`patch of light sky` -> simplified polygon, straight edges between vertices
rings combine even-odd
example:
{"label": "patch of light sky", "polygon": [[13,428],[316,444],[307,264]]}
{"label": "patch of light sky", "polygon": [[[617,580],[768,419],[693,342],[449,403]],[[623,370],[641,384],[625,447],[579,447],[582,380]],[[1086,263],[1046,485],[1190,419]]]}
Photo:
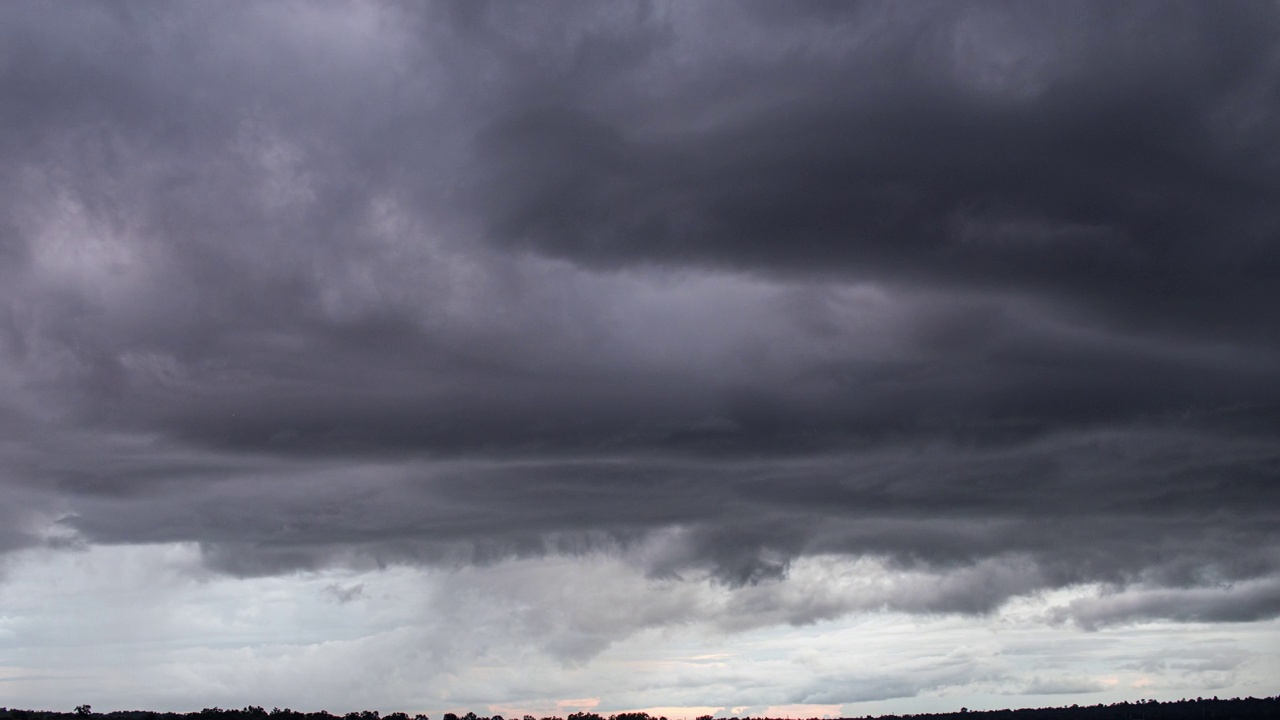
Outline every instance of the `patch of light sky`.
{"label": "patch of light sky", "polygon": [[[1109,702],[1147,698],[1262,695],[1280,667],[1271,649],[1280,638],[1280,621],[1210,625],[1156,622],[1086,631],[1054,621],[1053,609],[1106,591],[1094,585],[1017,597],[989,616],[919,615],[865,609],[808,625],[770,624],[739,631],[716,621],[716,612],[753,588],[733,589],[704,580],[647,579],[623,559],[604,554],[505,561],[489,566],[436,569],[396,566],[364,571],[333,569],[274,577],[233,578],[204,571],[194,543],[27,550],[7,559],[0,596],[0,679],[9,694],[51,709],[66,710],[85,701],[102,710],[132,709],[179,710],[259,704],[305,709],[500,713],[507,716],[561,714],[587,709],[603,713],[640,709],[669,716],[839,716]],[[783,584],[802,586],[830,573],[872,575],[866,582],[885,584],[891,571],[866,559],[801,559]],[[642,605],[661,605],[661,618],[640,619],[613,636],[601,635],[620,612],[643,616]],[[64,689],[72,678],[82,694],[68,698]]]}

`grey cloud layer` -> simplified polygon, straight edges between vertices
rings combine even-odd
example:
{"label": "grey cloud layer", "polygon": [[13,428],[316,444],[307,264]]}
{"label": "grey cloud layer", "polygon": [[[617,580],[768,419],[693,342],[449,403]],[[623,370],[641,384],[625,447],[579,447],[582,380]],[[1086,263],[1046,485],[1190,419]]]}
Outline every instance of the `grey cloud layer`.
{"label": "grey cloud layer", "polygon": [[[481,184],[494,238],[593,263],[695,262],[761,271],[814,271],[914,282],[1009,287],[1057,297],[1162,331],[1196,327],[1273,334],[1265,315],[1243,311],[1275,302],[1276,159],[1270,143],[1277,121],[1272,87],[1276,70],[1274,9],[1257,3],[1220,11],[1200,3],[1163,6],[1080,4],[1067,17],[1047,6],[947,8],[917,4],[890,14],[883,5],[857,7],[833,26],[824,21],[774,33],[773,42],[792,43],[789,54],[747,47],[729,54],[735,70],[679,67],[681,41],[658,45],[627,69],[637,75],[667,70],[678,78],[657,92],[610,67],[575,65],[568,75],[606,73],[615,83],[574,83],[582,91],[553,105],[518,102],[480,135],[481,154],[492,166]],[[823,44],[817,33],[836,34],[845,42]]]}
{"label": "grey cloud layer", "polygon": [[[733,586],[766,586],[805,555],[871,555],[936,578],[886,592],[878,603],[921,612],[988,612],[1012,595],[1087,581],[1147,591],[1071,611],[1085,625],[1145,617],[1253,619],[1277,614],[1280,376],[1277,133],[1280,16],[1272,4],[953,4],[532,6],[327,5],[6,7],[0,63],[0,351],[0,550],[41,542],[200,542],[211,567],[248,575],[360,562],[476,562],[548,553],[619,552],[662,579],[706,572]],[[780,622],[806,622],[852,608],[835,597],[826,606],[779,610]]]}

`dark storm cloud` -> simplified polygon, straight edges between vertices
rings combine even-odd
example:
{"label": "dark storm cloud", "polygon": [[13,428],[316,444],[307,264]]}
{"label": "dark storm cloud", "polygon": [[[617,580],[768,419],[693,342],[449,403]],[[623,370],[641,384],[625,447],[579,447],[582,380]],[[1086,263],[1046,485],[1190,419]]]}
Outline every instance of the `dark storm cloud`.
{"label": "dark storm cloud", "polygon": [[[763,272],[818,272],[920,283],[1029,289],[1156,330],[1209,329],[1275,336],[1265,308],[1276,303],[1276,186],[1275,7],[1263,3],[1149,5],[1078,3],[1068,12],[1046,5],[858,6],[833,28],[828,18],[801,18],[768,32],[764,47],[738,46],[700,68],[688,68],[663,44],[627,69],[633,74],[689,71],[656,91],[611,66],[554,68],[538,79],[555,86],[554,101],[518,99],[477,136],[477,156],[488,170],[478,184],[493,239],[596,265],[693,262]],[[722,18],[729,33],[752,21]],[[823,43],[838,32],[845,44]],[[732,74],[714,61],[735,63]],[[720,50],[723,34],[707,42]]]}
{"label": "dark storm cloud", "polygon": [[210,567],[257,575],[341,563],[477,563],[544,554],[622,553],[658,579],[709,574],[734,588],[767,588],[803,557],[876,556],[910,579],[874,597],[785,605],[765,592],[742,616],[802,624],[870,605],[929,612],[988,613],[1013,595],[1084,582],[1216,594],[1176,613],[1162,595],[1071,611],[1086,625],[1146,617],[1248,619],[1276,615],[1268,584],[1280,571],[1275,511],[1280,483],[1277,209],[1277,12],[1271,4],[524,5],[89,5],[66,13],[35,4],[7,6],[0,69],[0,280],[0,432],[4,432],[0,550],[74,536],[90,543],[200,542]]}
{"label": "dark storm cloud", "polygon": [[1069,618],[1088,629],[1136,620],[1158,618],[1186,622],[1248,622],[1275,617],[1280,611],[1280,586],[1273,580],[1229,588],[1213,587],[1172,590],[1130,591],[1092,599],[1075,601],[1058,612],[1059,617]]}

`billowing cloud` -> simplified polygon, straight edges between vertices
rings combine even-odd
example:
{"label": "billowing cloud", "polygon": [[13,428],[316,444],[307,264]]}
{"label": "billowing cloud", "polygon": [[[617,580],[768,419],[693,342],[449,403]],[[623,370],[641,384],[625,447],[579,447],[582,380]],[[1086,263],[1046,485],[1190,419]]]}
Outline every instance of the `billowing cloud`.
{"label": "billowing cloud", "polygon": [[[469,572],[495,596],[527,589],[527,623],[504,628],[558,663],[588,663],[622,643],[689,622],[730,634],[804,628],[880,611],[987,622],[1021,601],[1090,587],[1037,616],[1057,633],[1155,623],[1257,623],[1279,616],[1280,398],[1279,103],[1280,13],[1272,3],[850,4],[680,3],[499,5],[443,2],[429,5],[289,3],[53,7],[16,2],[0,12],[0,553],[121,547],[196,548],[201,572],[256,583],[311,573],[335,608],[366,603],[373,581],[324,573]],[[1112,687],[1091,670],[1003,679],[945,665],[905,675],[814,675],[839,693],[796,685],[727,706],[842,705],[988,682],[985,692],[1054,695]],[[560,618],[562,566],[614,589],[600,613]],[[482,636],[506,616],[467,618],[457,620]]]}

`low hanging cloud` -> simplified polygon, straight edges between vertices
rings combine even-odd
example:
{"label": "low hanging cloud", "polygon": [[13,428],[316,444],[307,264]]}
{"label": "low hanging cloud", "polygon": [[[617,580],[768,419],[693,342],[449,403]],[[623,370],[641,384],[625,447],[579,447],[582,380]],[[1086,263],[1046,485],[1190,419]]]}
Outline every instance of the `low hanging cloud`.
{"label": "low hanging cloud", "polygon": [[1138,620],[1157,619],[1199,623],[1248,622],[1274,617],[1280,610],[1280,585],[1273,580],[1254,580],[1235,584],[1225,584],[1214,587],[1197,587],[1173,589],[1161,588],[1150,589],[1132,588],[1098,597],[1077,599],[1053,612],[1054,616],[1061,619],[1070,619],[1085,628],[1093,630],[1106,626]]}
{"label": "low hanging cloud", "polygon": [[[622,558],[656,583],[712,580],[736,591],[723,625],[801,624],[877,608],[980,616],[1036,591],[1100,582],[1117,592],[1066,607],[1062,616],[1088,628],[1154,618],[1206,623],[1277,617],[1280,383],[1277,100],[1279,14],[1272,3],[1075,3],[1071,7],[861,3],[841,7],[706,3],[502,8],[483,3],[427,5],[103,6],[56,12],[35,2],[4,8],[0,48],[0,232],[0,552],[47,544],[197,543],[206,568],[243,577],[394,564],[464,567],[549,556]],[[884,564],[897,578],[876,589],[817,580],[801,601],[801,564],[830,556]],[[609,641],[568,633],[556,653],[587,658]],[[339,604],[359,600],[359,585],[329,591]]]}

